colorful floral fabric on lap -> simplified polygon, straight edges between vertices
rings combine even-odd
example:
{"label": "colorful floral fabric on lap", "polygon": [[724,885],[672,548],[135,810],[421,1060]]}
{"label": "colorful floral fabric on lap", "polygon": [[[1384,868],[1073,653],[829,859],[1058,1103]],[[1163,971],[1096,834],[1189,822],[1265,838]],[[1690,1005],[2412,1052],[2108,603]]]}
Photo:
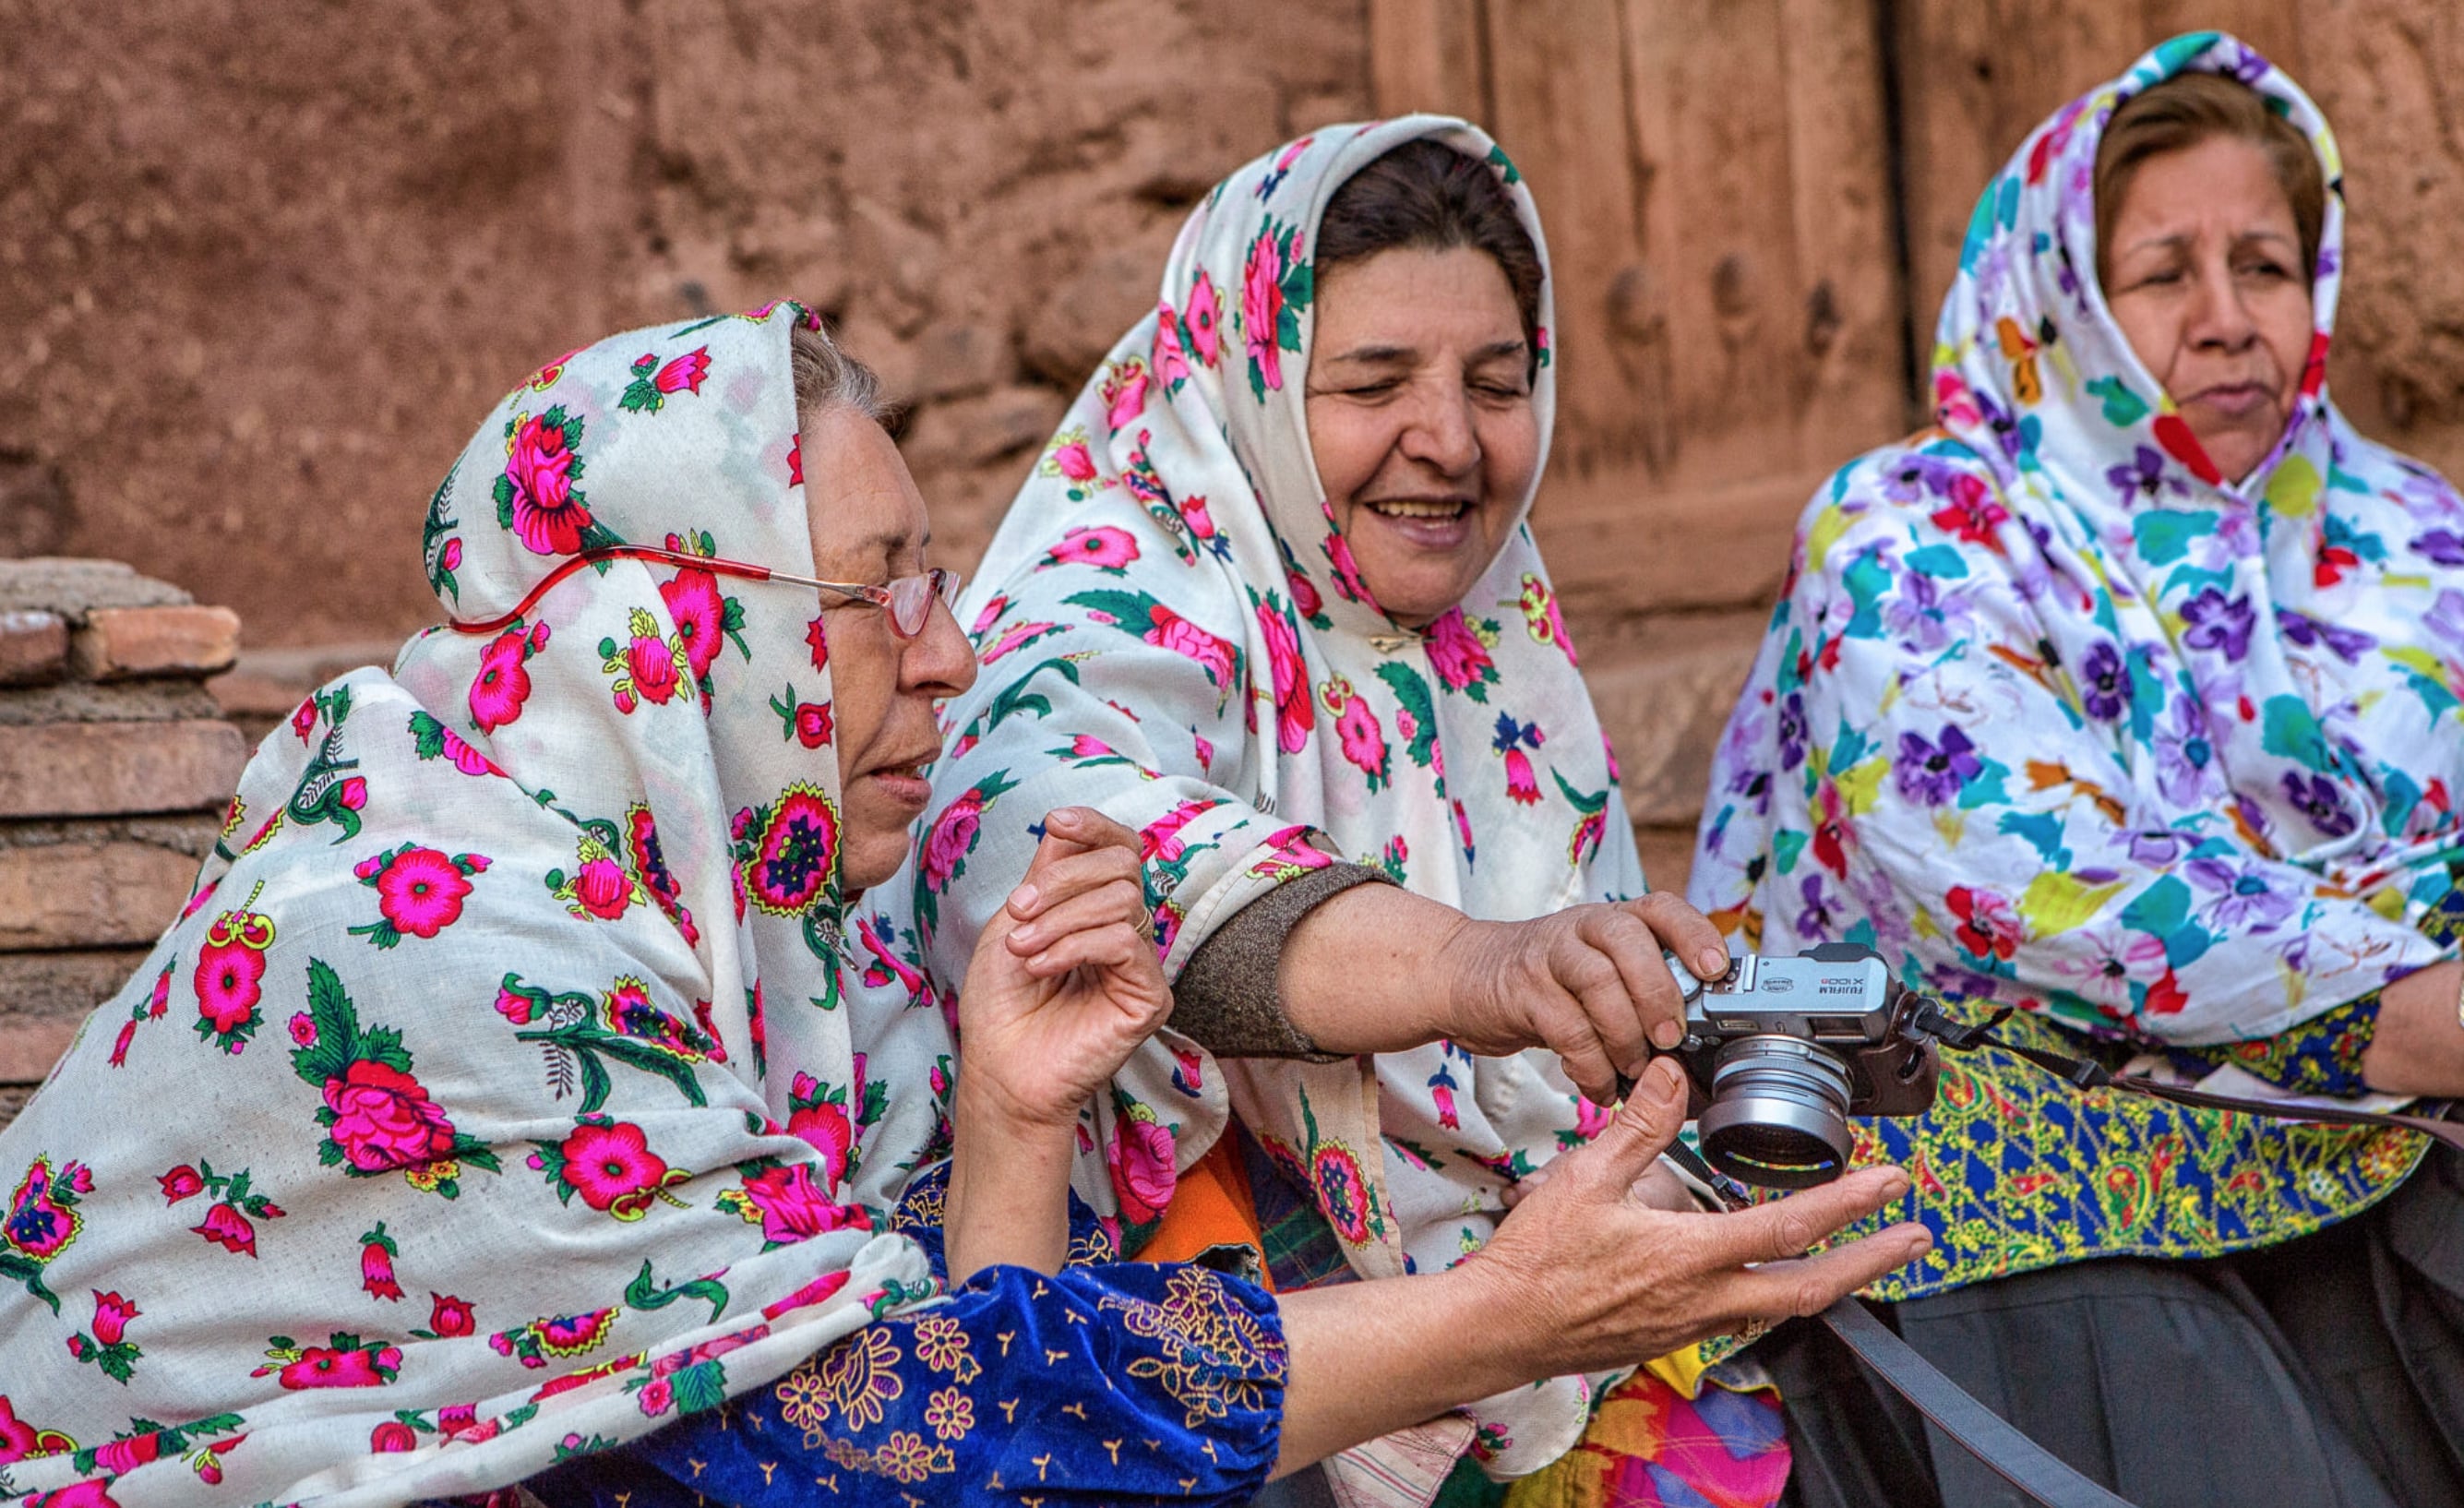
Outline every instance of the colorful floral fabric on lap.
{"label": "colorful floral fabric on lap", "polygon": [[[965,608],[986,665],[976,689],[950,704],[915,902],[931,958],[954,967],[1028,863],[1042,812],[1065,803],[1090,804],[1144,832],[1157,943],[1175,972],[1221,921],[1273,886],[1337,857],[1380,867],[1405,887],[1484,918],[1519,919],[1644,889],[1608,750],[1530,535],[1519,527],[1464,601],[1423,633],[1401,631],[1373,600],[1317,484],[1303,403],[1316,291],[1311,254],[1328,199],[1353,174],[1396,145],[1432,138],[1491,166],[1537,248],[1546,244],[1520,175],[1488,137],[1459,120],[1419,117],[1326,130],[1265,155],[1228,177],[1189,219],[1164,271],[1160,305],[1118,342],[1075,403],[989,548]],[[1112,1166],[1111,1186],[1081,1189],[1137,1233],[1167,1205],[1177,1177],[1221,1134],[1228,1104],[1315,1203],[1364,1276],[1444,1268],[1479,1247],[1496,1227],[1506,1187],[1606,1120],[1578,1098],[1549,1053],[1482,1060],[1445,1042],[1360,1063],[1222,1062],[1167,1035],[1152,1047],[1088,1127]],[[1478,1453],[1500,1475],[1526,1471],[1562,1452],[1582,1430],[1588,1385],[1570,1378],[1481,1406]],[[1544,350],[1532,400],[1545,437],[1555,395]]]}
{"label": "colorful floral fabric on lap", "polygon": [[[1935,427],[1844,467],[1803,515],[1789,584],[1714,765],[1691,897],[1742,942],[1783,952],[1837,938],[1877,945],[1915,982],[1979,1008],[2008,1003],[2068,1052],[2090,1040],[2203,1072],[2221,1062],[2237,1088],[2352,1091],[2382,986],[2454,953],[2446,915],[2464,778],[2464,504],[2444,478],[2358,434],[2326,397],[2324,366],[2343,256],[2340,160],[2323,118],[2295,83],[2239,42],[2211,32],[2171,40],[2032,133],[1978,203],[1934,348]],[[2411,1137],[2271,1123],[2074,1093],[2016,1060],[1990,1053],[1952,1067],[1934,1116],[1869,1127],[1867,1142],[1921,1171],[1909,1209],[1936,1230],[1936,1251],[1890,1297],[2102,1253],[2193,1255],[2280,1240],[2350,1213],[2396,1186],[2419,1152]],[[2252,86],[2314,144],[2329,190],[2314,292],[2316,335],[2287,433],[2250,477],[2223,480],[2114,322],[2095,279],[2093,166],[2103,126],[2121,100],[2190,69],[2225,75]]]}
{"label": "colorful floral fabric on lap", "polygon": [[[836,883],[836,755],[792,711],[831,701],[811,591],[623,559],[570,573],[520,619],[484,636],[432,629],[405,646],[391,675],[363,670],[319,690],[257,750],[186,914],[0,1139],[0,1495],[59,1504],[394,1503],[501,1486],[713,1408],[936,1293],[926,1253],[880,1216],[941,1135],[952,1044],[900,913],[843,905]],[[788,305],[622,335],[549,365],[498,404],[429,505],[424,561],[447,613],[472,622],[509,612],[579,549],[619,541],[811,572],[807,499],[787,350],[802,308]]]}

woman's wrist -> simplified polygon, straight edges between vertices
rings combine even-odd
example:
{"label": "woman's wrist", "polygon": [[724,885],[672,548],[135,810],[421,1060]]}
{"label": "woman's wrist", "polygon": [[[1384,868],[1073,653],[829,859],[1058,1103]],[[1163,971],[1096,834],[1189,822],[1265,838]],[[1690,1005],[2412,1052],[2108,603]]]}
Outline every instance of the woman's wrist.
{"label": "woman's wrist", "polygon": [[945,1248],[951,1282],[959,1285],[988,1265],[1018,1265],[1051,1273],[1064,1264],[1067,1247],[1069,1180],[1074,1161],[1075,1120],[1055,1124],[1018,1112],[980,1086],[971,1092],[962,1073],[953,1114],[954,1149],[945,1211]]}

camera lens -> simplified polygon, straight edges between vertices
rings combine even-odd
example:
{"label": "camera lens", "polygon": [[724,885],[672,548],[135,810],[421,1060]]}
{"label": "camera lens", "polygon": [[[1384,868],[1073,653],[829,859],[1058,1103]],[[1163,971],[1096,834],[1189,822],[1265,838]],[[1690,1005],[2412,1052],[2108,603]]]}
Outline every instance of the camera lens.
{"label": "camera lens", "polygon": [[1733,1040],[1722,1048],[1714,1063],[1710,1105],[1697,1121],[1703,1154],[1718,1170],[1746,1183],[1777,1188],[1803,1188],[1828,1182],[1845,1170],[1852,1143],[1846,1114],[1853,1088],[1844,1066],[1831,1053],[1797,1037],[1759,1033]]}

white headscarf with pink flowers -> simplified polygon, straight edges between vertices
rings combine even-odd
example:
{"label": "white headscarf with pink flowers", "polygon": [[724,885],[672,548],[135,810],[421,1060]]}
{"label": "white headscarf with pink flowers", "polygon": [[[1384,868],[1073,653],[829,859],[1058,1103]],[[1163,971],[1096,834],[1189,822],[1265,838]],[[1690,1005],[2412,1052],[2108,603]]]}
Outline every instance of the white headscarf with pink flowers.
{"label": "white headscarf with pink flowers", "polygon": [[[33,1491],[58,1504],[399,1503],[525,1479],[573,1451],[619,1443],[776,1377],[875,1317],[932,1296],[929,1265],[882,1213],[944,1125],[949,1038],[903,919],[841,901],[829,676],[811,591],[630,559],[574,572],[519,619],[485,636],[432,630],[406,646],[391,676],[363,670],[321,689],[257,752],[187,912],[0,1141],[0,1498]],[[753,314],[627,333],[551,364],[497,405],[430,504],[424,559],[445,611],[467,621],[507,613],[578,549],[617,541],[812,572],[789,333],[805,311],[781,304]]]}
{"label": "white headscarf with pink flowers", "polygon": [[[947,709],[948,746],[919,862],[917,915],[935,963],[957,967],[984,920],[1024,873],[1041,813],[1060,804],[1090,804],[1145,832],[1158,942],[1175,973],[1214,928],[1266,890],[1335,855],[1381,867],[1409,889],[1486,919],[1522,919],[1645,888],[1611,757],[1530,535],[1521,524],[1462,605],[1422,633],[1405,632],[1375,606],[1324,501],[1309,442],[1302,388],[1313,325],[1312,248],[1329,197],[1354,173],[1398,144],[1432,138],[1490,166],[1546,263],[1536,211],[1513,166],[1485,133],[1461,121],[1426,116],[1328,129],[1258,158],[1220,185],[1185,225],[1164,272],[1159,308],[1124,336],[1082,392],[997,535],[963,609],[986,664],[977,687]],[[1213,1059],[1167,1033],[1118,1084],[1089,1128],[1112,1164],[1111,1188],[1081,1191],[1118,1206],[1133,1234],[1169,1200],[1174,1179],[1220,1135],[1228,1104],[1316,1201],[1364,1276],[1446,1267],[1488,1239],[1509,1185],[1605,1119],[1577,1096],[1548,1053],[1480,1060],[1448,1044],[1332,1065]],[[1530,1471],[1564,1451],[1583,1427],[1585,1383],[1570,1378],[1475,1408],[1482,1457],[1500,1475]],[[1533,402],[1544,437],[1554,410],[1545,296]]]}

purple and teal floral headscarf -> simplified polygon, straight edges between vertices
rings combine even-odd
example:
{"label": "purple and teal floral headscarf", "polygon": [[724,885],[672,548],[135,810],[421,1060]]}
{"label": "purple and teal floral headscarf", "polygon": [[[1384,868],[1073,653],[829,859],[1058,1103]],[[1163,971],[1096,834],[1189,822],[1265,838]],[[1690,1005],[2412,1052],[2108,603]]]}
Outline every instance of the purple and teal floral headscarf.
{"label": "purple and teal floral headscarf", "polygon": [[[2343,257],[2341,162],[2324,120],[2295,83],[2238,40],[2210,32],[2170,40],[2034,131],[1980,197],[1933,351],[1934,428],[1852,462],[1813,500],[1799,527],[1790,583],[1715,762],[1689,893],[1735,935],[1778,951],[1839,937],[1874,943],[1938,987],[2042,1009],[2071,1026],[2204,1045],[2267,1036],[2361,997],[2443,955],[2414,924],[2450,887],[2464,771],[2464,507],[2444,478],[2355,432],[2327,398],[2323,374]],[[2102,129],[2122,100],[2191,70],[2245,82],[2313,144],[2329,192],[2313,285],[2316,335],[2286,434],[2251,477],[2222,478],[2113,321],[2096,278],[2094,166]]]}
{"label": "purple and teal floral headscarf", "polygon": [[[67,1492],[76,1503],[393,1503],[494,1487],[649,1430],[781,1374],[875,1316],[932,1297],[930,1266],[881,1213],[942,1129],[951,1042],[903,919],[840,897],[830,680],[815,594],[677,565],[620,560],[572,572],[522,617],[483,635],[432,629],[406,645],[391,675],[363,670],[321,688],[256,753],[186,913],[0,1140],[0,1494]],[[811,573],[807,499],[788,342],[804,310],[783,303],[747,315],[627,333],[551,363],[497,405],[431,501],[424,559],[446,613],[473,623],[509,613],[577,550],[621,542]]]}
{"label": "purple and teal floral headscarf", "polygon": [[[1528,188],[1489,137],[1457,119],[1421,116],[1326,129],[1261,156],[1227,178],[1189,218],[1163,271],[1158,307],[1118,341],[1073,406],[1002,524],[964,606],[986,666],[975,689],[951,704],[915,905],[934,960],[961,965],[983,921],[1025,871],[1041,814],[1058,804],[1089,804],[1144,832],[1157,941],[1173,972],[1232,915],[1277,885],[1338,856],[1383,869],[1403,886],[1484,919],[1515,920],[1644,889],[1610,754],[1536,548],[1521,521],[1462,604],[1420,633],[1402,630],[1376,606],[1323,496],[1309,445],[1304,395],[1318,289],[1312,254],[1328,201],[1352,175],[1396,146],[1433,139],[1490,166],[1545,262],[1545,244]],[[1112,1168],[1111,1187],[1083,1190],[1133,1229],[1155,1218],[1183,1169],[1217,1139],[1229,1106],[1318,1204],[1357,1273],[1374,1276],[1451,1266],[1488,1239],[1513,1182],[1604,1121],[1546,1053],[1483,1060],[1449,1043],[1339,1064],[1215,1060],[1168,1033],[1126,1075],[1091,1130]],[[1500,1475],[1529,1471],[1571,1445],[1585,1420],[1585,1385],[1569,1378],[1472,1408],[1484,1431],[1474,1448]],[[1545,301],[1533,402],[1544,441],[1554,410]]]}

